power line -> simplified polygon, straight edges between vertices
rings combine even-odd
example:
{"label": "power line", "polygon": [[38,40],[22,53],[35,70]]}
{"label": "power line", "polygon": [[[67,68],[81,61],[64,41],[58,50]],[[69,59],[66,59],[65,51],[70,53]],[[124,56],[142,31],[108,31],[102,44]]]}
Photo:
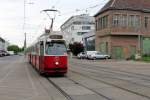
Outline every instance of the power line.
{"label": "power line", "polygon": [[37,27],[37,30],[36,28],[35,33],[39,33],[38,32],[41,26],[43,26],[43,24],[46,19],[47,18],[44,18]]}
{"label": "power line", "polygon": [[90,6],[86,8],[80,9],[76,9],[73,11],[67,12],[60,15],[61,16],[67,15],[70,14],[77,12],[84,11],[91,9],[93,9],[100,6],[105,5],[103,4],[95,4],[97,5]]}

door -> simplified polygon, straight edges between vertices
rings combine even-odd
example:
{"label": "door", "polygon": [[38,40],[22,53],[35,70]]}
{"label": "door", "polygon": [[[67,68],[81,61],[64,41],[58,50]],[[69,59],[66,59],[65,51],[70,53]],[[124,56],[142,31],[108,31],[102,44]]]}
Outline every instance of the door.
{"label": "door", "polygon": [[143,39],[143,54],[149,54],[150,56],[150,38],[146,37],[144,38]]}
{"label": "door", "polygon": [[129,46],[129,56],[131,57],[135,56],[136,52],[136,46]]}
{"label": "door", "polygon": [[108,42],[102,42],[104,43],[100,43],[100,52],[105,53],[107,54],[108,52]]}
{"label": "door", "polygon": [[42,40],[40,43],[40,50],[39,63],[39,71],[43,71],[44,67],[44,42]]}
{"label": "door", "polygon": [[123,48],[120,46],[113,46],[112,49],[112,58],[117,59],[123,59],[124,58],[123,53]]}

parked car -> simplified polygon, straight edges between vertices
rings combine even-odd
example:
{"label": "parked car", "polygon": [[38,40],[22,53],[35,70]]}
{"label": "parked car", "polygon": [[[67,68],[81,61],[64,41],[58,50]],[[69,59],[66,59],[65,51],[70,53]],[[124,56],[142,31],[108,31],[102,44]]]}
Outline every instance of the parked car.
{"label": "parked car", "polygon": [[4,56],[3,55],[2,51],[0,51],[0,57]]}
{"label": "parked car", "polygon": [[12,55],[10,56],[14,55],[14,51],[6,51],[10,54],[8,55]]}
{"label": "parked car", "polygon": [[86,57],[86,53],[84,52],[82,52],[78,54],[77,57],[77,58],[81,59],[85,59]]}
{"label": "parked car", "polygon": [[110,59],[112,57],[110,55],[98,52],[96,53],[94,53],[89,56],[89,59],[94,59],[92,60],[101,59]]}
{"label": "parked car", "polygon": [[91,58],[89,57],[93,54],[99,52],[97,51],[86,51],[86,58],[89,59]]}
{"label": "parked car", "polygon": [[6,50],[5,52],[5,56],[10,56],[10,55]]}
{"label": "parked car", "polygon": [[0,57],[5,56],[9,56],[10,55],[7,51],[1,50],[0,53]]}

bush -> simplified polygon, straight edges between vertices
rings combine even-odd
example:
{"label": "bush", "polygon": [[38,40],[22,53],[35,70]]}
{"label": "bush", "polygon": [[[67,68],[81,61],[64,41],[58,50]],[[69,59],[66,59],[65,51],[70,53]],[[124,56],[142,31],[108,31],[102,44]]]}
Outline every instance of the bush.
{"label": "bush", "polygon": [[150,57],[150,54],[143,54],[142,57]]}
{"label": "bush", "polygon": [[77,56],[78,53],[79,55],[79,53],[84,51],[84,47],[82,43],[76,42],[72,44],[69,44],[69,48],[74,55]]}
{"label": "bush", "polygon": [[143,62],[144,61],[146,61],[150,62],[150,56],[148,57],[142,57]]}
{"label": "bush", "polygon": [[142,61],[146,61],[150,62],[150,54],[146,54],[142,55]]}

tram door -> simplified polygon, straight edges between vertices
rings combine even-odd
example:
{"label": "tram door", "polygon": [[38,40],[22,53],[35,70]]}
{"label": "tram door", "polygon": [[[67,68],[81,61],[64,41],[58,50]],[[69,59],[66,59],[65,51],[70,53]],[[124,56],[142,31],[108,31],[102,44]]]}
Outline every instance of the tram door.
{"label": "tram door", "polygon": [[43,71],[44,67],[44,42],[42,40],[40,43],[40,49],[39,62],[39,70],[40,72]]}

